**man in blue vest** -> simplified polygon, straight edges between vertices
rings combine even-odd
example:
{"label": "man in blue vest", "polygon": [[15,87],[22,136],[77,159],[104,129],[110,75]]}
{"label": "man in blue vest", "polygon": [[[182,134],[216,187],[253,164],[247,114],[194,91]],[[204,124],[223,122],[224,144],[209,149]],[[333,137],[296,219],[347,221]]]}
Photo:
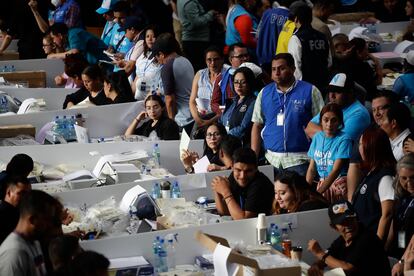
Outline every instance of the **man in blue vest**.
{"label": "man in blue vest", "polygon": [[289,10],[288,8],[293,1],[294,0],[279,0],[278,2],[280,6],[276,8],[272,8],[265,11],[258,26],[257,33],[257,44],[256,53],[258,61],[260,65],[266,64],[270,65],[272,58],[275,54],[279,35],[289,15]]}
{"label": "man in blue vest", "polygon": [[296,80],[294,75],[295,69],[294,60],[291,54],[287,53],[281,53],[274,57],[272,63],[272,76],[273,82],[264,87],[257,97],[252,118],[253,125],[252,129],[251,146],[258,156],[259,155],[262,139],[264,144],[265,154],[266,159],[275,167],[276,174],[283,170],[288,170],[295,171],[304,176],[308,167],[308,161],[307,152],[310,145],[310,141],[305,134],[304,129],[313,116],[319,113],[324,104],[322,96],[319,90],[311,84],[304,81]]}
{"label": "man in blue vest", "polygon": [[[342,107],[344,122],[344,128],[341,130],[344,132],[355,141],[358,139],[363,132],[370,124],[370,115],[366,108],[356,99],[354,91],[354,83],[349,76],[343,73],[337,73],[332,79],[328,87],[329,97],[329,101],[332,103],[336,103]],[[321,131],[322,129],[319,123],[319,113],[309,123],[305,130],[308,136],[312,138],[316,132]]]}
{"label": "man in blue vest", "polygon": [[318,31],[312,28],[312,9],[308,6],[303,5],[297,8],[294,20],[297,30],[293,35],[289,41],[288,48],[288,52],[294,57],[296,69],[295,74],[296,79],[303,80],[312,83],[324,93],[325,86],[329,83],[328,66],[332,64],[328,41],[325,35]]}

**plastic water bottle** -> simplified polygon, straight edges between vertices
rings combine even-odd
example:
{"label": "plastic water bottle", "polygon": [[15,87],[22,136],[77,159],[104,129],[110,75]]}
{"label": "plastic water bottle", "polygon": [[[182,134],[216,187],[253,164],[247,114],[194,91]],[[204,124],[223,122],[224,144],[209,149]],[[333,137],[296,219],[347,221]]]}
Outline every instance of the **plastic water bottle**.
{"label": "plastic water bottle", "polygon": [[8,106],[8,102],[6,96],[1,96],[0,101],[0,114],[5,113],[7,113],[9,110]]}
{"label": "plastic water bottle", "polygon": [[167,257],[168,266],[168,270],[175,269],[176,265],[176,251],[173,238],[172,236],[168,238],[167,243],[166,249],[168,258]]}
{"label": "plastic water bottle", "polygon": [[281,237],[280,232],[277,225],[275,223],[272,228],[272,226],[271,225],[270,236],[270,240],[272,247],[276,249],[277,250],[281,250]]}
{"label": "plastic water bottle", "polygon": [[172,193],[171,197],[174,198],[179,198],[181,197],[181,193],[178,181],[175,181],[172,188],[172,192],[170,193]]}
{"label": "plastic water bottle", "polygon": [[168,270],[168,257],[164,242],[164,239],[160,239],[157,252],[158,254],[158,261],[157,272],[167,272]]}
{"label": "plastic water bottle", "polygon": [[11,65],[10,70],[10,72],[15,72],[16,70],[14,65]]}
{"label": "plastic water bottle", "polygon": [[155,145],[154,143],[153,152],[153,156],[155,160],[156,165],[158,168],[161,164],[160,163],[160,151],[158,143],[156,143]]}
{"label": "plastic water bottle", "polygon": [[139,219],[137,216],[137,209],[135,206],[131,206],[129,211],[130,219],[130,223],[128,227],[127,226],[127,230],[130,234],[134,234],[138,232],[139,224]]}
{"label": "plastic water bottle", "polygon": [[153,199],[157,199],[161,197],[161,191],[160,186],[158,182],[154,183],[152,190],[152,195]]}
{"label": "plastic water bottle", "polygon": [[56,116],[54,121],[53,132],[58,135],[61,135],[61,121],[59,116]]}
{"label": "plastic water bottle", "polygon": [[157,235],[152,244],[153,254],[153,265],[156,269],[158,266],[158,250],[160,239],[159,235],[158,237]]}
{"label": "plastic water bottle", "polygon": [[76,122],[75,117],[76,116],[71,116],[70,120],[69,118],[68,121],[67,125],[68,129],[68,140],[72,141],[76,141],[76,132],[74,126]]}

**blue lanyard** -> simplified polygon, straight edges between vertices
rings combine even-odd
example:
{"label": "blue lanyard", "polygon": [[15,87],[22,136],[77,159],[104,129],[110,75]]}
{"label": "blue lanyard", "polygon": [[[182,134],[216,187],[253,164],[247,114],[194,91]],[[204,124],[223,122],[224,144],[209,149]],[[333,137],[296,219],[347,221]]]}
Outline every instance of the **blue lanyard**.
{"label": "blue lanyard", "polygon": [[240,197],[240,207],[243,211],[244,209],[244,200],[241,194]]}

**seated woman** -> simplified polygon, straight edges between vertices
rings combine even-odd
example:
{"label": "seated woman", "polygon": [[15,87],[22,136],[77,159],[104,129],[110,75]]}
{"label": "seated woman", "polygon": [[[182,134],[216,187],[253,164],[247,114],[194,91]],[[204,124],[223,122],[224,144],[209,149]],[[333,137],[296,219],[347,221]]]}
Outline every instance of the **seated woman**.
{"label": "seated woman", "polygon": [[198,71],[195,75],[193,80],[191,93],[189,103],[191,113],[195,121],[192,136],[195,137],[200,137],[199,133],[204,136],[205,127],[213,122],[218,120],[219,116],[212,111],[210,105],[214,85],[219,75],[229,68],[227,65],[223,67],[223,57],[221,52],[217,47],[213,46],[206,49],[205,54],[205,60],[207,67]]}
{"label": "seated woman", "polygon": [[333,102],[323,107],[320,113],[320,123],[323,130],[315,134],[307,155],[311,158],[306,177],[307,182],[312,186],[317,172],[319,176],[318,179],[317,191],[322,194],[328,201],[333,202],[347,197],[347,187],[346,176],[348,168],[348,164],[352,151],[352,140],[348,135],[341,131],[343,127],[343,115],[341,107]]}
{"label": "seated woman", "polygon": [[[161,140],[180,140],[179,132],[179,128],[177,124],[174,120],[168,118],[165,111],[165,104],[162,100],[160,96],[156,95],[151,95],[146,98],[145,103],[145,111],[143,111],[135,118],[126,131],[124,135],[130,135],[134,134],[149,137],[151,133],[155,131],[157,137]],[[149,118],[149,120],[145,122],[139,127],[136,126],[146,118]]]}
{"label": "seated woman", "polygon": [[95,105],[104,104],[107,100],[104,92],[103,91],[103,75],[101,70],[98,65],[92,65],[87,67],[83,70],[81,75],[84,86],[74,93],[67,95],[63,105],[64,109],[72,107],[74,105],[76,105],[85,100]]}
{"label": "seated woman", "polygon": [[394,205],[394,191],[392,183],[395,172],[395,166],[396,162],[392,151],[388,136],[382,129],[374,127],[370,127],[365,130],[360,139],[359,149],[362,159],[362,168],[368,172],[364,179],[360,183],[356,189],[352,202],[360,221],[365,227],[371,231],[376,232],[378,237],[385,242],[388,236],[392,218],[392,212]]}
{"label": "seated woman", "polygon": [[126,75],[124,71],[120,71],[116,72],[112,72],[104,76],[104,91],[107,101],[103,104],[110,104],[123,103],[135,101],[131,88]]}
{"label": "seated woman", "polygon": [[328,202],[318,193],[312,190],[307,183],[304,177],[293,171],[284,171],[276,177],[274,185],[275,192],[274,209],[274,214],[280,214],[297,212],[320,209],[328,207]]}
{"label": "seated woman", "polygon": [[228,108],[227,106],[219,122],[226,126],[227,133],[239,137],[243,137],[243,143],[245,146],[250,144],[250,134],[252,126],[251,120],[256,99],[254,93],[256,89],[256,80],[253,71],[246,67],[241,67],[236,70],[233,76],[233,89],[236,93],[232,103]]}
{"label": "seated woman", "polygon": [[414,233],[414,154],[410,153],[401,158],[397,164],[397,175],[395,179],[394,184],[396,199],[396,207],[395,205],[392,225],[388,237],[388,242],[389,246],[388,251],[390,255],[398,259],[401,259],[405,249]]}
{"label": "seated woman", "polygon": [[[203,156],[207,156],[210,162],[219,166],[225,166],[220,159],[219,151],[221,142],[224,137],[228,135],[223,125],[216,122],[214,122],[207,127],[206,132],[204,143],[204,149]],[[184,166],[185,170],[189,173],[193,173],[194,171],[193,165],[196,163],[199,158],[198,153],[187,150],[181,153],[181,160]]]}
{"label": "seated woman", "polygon": [[158,34],[157,29],[153,26],[148,26],[145,31],[145,38],[143,43],[143,47],[144,51],[137,59],[135,63],[135,78],[133,83],[131,86],[132,90],[135,94],[135,99],[140,100],[144,100],[146,96],[154,91],[159,92],[156,94],[163,94],[161,90],[162,89],[161,76],[161,65],[156,62],[158,61],[154,58],[150,58],[151,54],[151,50]]}

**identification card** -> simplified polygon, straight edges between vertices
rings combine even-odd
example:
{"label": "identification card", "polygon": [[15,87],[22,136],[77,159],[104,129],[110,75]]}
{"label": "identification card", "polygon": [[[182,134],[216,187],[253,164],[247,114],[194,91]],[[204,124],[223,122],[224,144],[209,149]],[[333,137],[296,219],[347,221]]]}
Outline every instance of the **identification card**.
{"label": "identification card", "polygon": [[398,248],[406,248],[406,235],[405,231],[398,231]]}
{"label": "identification card", "polygon": [[283,126],[284,124],[284,114],[285,113],[281,112],[277,115],[277,126]]}
{"label": "identification card", "polygon": [[146,92],[146,82],[141,82],[140,89],[141,92]]}

